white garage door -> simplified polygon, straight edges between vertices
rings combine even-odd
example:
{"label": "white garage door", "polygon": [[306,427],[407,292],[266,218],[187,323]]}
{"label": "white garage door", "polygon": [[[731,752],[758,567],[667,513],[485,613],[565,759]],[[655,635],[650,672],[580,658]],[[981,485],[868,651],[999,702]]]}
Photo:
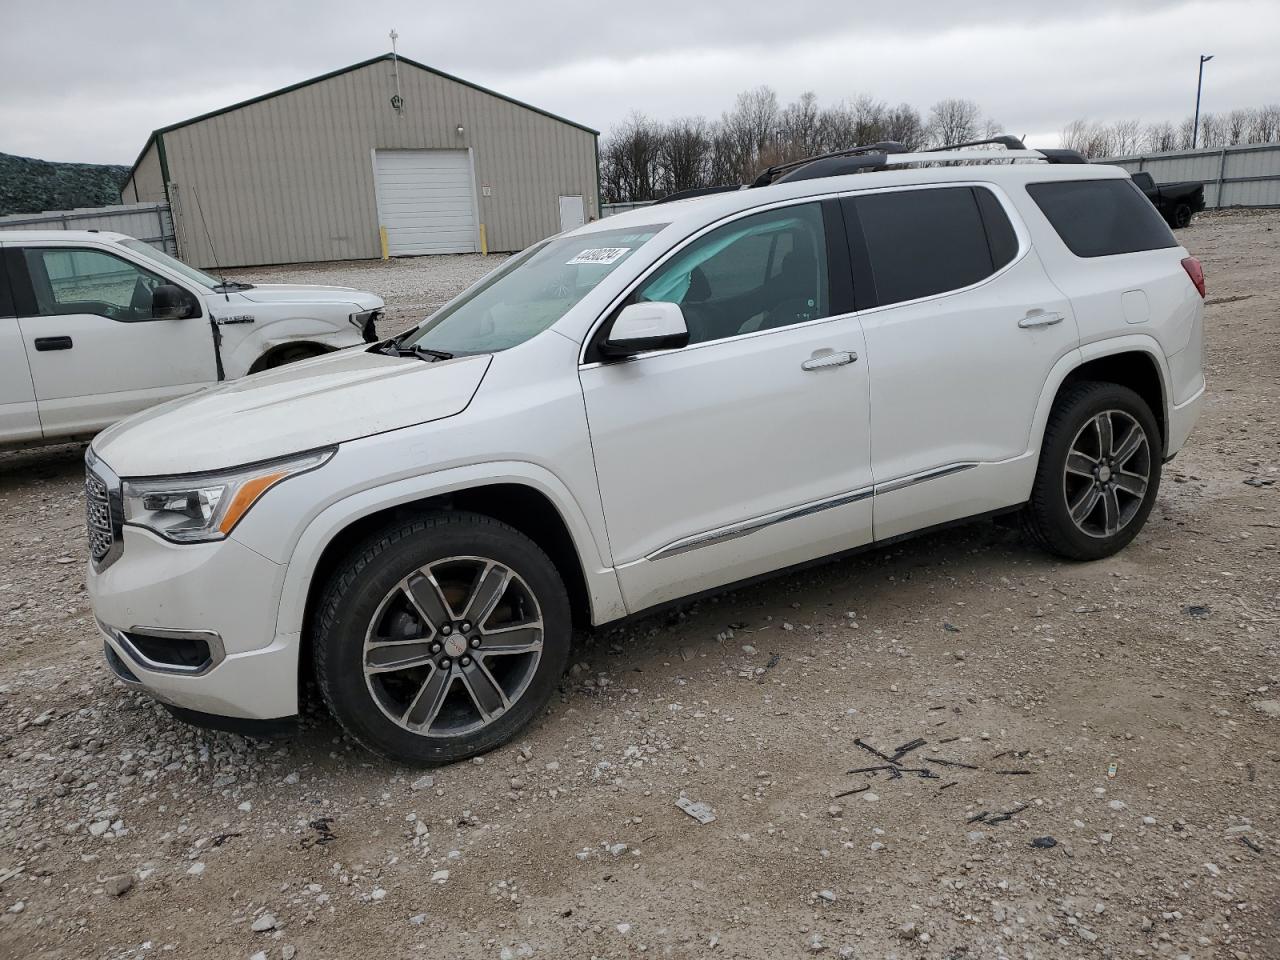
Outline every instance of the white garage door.
{"label": "white garage door", "polygon": [[392,256],[473,252],[478,249],[473,184],[469,153],[465,150],[377,150],[374,157],[378,211],[381,225],[387,229],[388,251]]}

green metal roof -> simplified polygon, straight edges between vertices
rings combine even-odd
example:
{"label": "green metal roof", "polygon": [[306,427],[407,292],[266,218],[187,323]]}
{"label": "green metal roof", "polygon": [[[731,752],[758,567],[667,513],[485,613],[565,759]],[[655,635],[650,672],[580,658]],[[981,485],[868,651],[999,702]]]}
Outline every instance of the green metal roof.
{"label": "green metal roof", "polygon": [[502,100],[599,137],[599,131],[550,112],[405,57],[386,53],[210,112],[157,129],[151,133],[130,170],[126,182],[132,179],[149,148],[166,133],[298,90],[380,62],[395,60]]}

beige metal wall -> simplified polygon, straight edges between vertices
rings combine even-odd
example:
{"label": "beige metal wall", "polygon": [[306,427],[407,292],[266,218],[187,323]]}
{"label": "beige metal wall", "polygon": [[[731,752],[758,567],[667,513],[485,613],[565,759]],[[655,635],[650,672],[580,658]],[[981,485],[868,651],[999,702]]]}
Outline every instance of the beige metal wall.
{"label": "beige metal wall", "polygon": [[[180,197],[175,210],[185,260],[208,267],[213,261],[200,219],[202,212],[222,266],[380,257],[372,152],[376,148],[469,148],[473,158],[479,219],[486,227],[490,251],[515,251],[559,230],[558,196],[583,195],[589,215],[598,215],[595,134],[401,61],[402,115],[389,102],[396,89],[391,61],[380,61],[162,134],[170,179]],[[149,165],[157,152],[152,146],[138,171],[139,191],[147,200],[155,190]]]}
{"label": "beige metal wall", "polygon": [[156,144],[152,143],[147,148],[133,176],[125,184],[121,192],[124,203],[137,202],[165,202],[166,197]]}

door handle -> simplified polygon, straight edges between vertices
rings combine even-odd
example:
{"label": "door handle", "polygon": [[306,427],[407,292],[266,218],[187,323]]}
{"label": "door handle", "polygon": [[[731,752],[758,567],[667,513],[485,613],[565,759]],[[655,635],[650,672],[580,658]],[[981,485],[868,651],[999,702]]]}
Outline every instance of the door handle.
{"label": "door handle", "polygon": [[46,351],[63,350],[68,350],[73,348],[73,342],[71,336],[52,336],[48,337],[39,337],[35,338],[34,343],[35,349],[42,352]]}
{"label": "door handle", "polygon": [[1065,320],[1062,314],[1054,312],[1046,312],[1038,309],[1029,311],[1018,323],[1019,328],[1026,329],[1052,326]]}
{"label": "door handle", "polygon": [[833,351],[812,356],[808,359],[802,362],[801,367],[803,371],[815,371],[853,363],[858,359],[857,354],[849,351],[843,351],[837,352]]}

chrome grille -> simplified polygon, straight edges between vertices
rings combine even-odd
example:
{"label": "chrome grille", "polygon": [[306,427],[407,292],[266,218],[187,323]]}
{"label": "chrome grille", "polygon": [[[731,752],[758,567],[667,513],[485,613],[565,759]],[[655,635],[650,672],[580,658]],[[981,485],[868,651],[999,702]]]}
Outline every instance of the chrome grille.
{"label": "chrome grille", "polygon": [[86,470],[85,487],[88,537],[91,556],[95,563],[101,563],[109,553],[113,544],[113,532],[108,488],[106,484],[90,470]]}
{"label": "chrome grille", "polygon": [[121,498],[121,483],[114,473],[88,448],[86,452],[85,494],[87,530],[90,554],[94,568],[100,571],[111,565],[123,552],[122,524],[123,520],[123,506]]}

